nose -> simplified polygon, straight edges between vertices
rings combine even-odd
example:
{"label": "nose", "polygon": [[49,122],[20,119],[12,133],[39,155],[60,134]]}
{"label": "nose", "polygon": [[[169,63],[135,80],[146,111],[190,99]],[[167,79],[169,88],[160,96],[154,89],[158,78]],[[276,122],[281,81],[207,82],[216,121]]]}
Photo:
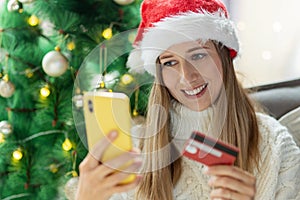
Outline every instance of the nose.
{"label": "nose", "polygon": [[185,60],[183,60],[181,66],[181,78],[182,80],[180,81],[192,82],[197,80],[201,76],[199,70],[196,68],[197,67],[193,65],[189,62]]}

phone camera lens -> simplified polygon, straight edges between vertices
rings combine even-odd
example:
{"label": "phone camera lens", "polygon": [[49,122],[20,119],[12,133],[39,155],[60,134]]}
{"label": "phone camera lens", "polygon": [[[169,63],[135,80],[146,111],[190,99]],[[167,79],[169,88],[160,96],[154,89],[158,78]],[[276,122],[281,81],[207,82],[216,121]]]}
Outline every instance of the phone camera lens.
{"label": "phone camera lens", "polygon": [[88,103],[88,108],[90,112],[93,112],[93,104],[91,100],[89,100]]}

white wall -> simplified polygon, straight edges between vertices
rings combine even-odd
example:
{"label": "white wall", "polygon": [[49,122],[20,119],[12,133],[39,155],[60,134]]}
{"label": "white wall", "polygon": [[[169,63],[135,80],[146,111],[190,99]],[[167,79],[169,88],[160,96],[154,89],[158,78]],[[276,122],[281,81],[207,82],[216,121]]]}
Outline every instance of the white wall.
{"label": "white wall", "polygon": [[246,76],[241,78],[245,86],[250,86],[255,85],[266,84],[277,81],[282,81],[291,79],[300,78],[300,0],[224,0],[229,7],[231,18],[236,23],[240,40],[242,52],[241,57],[236,60],[236,70]]}

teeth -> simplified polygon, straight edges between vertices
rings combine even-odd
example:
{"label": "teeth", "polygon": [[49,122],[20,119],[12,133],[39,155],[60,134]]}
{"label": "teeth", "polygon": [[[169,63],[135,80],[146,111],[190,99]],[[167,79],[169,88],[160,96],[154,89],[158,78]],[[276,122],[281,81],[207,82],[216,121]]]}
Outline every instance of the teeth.
{"label": "teeth", "polygon": [[208,84],[205,84],[193,90],[189,90],[188,92],[188,90],[184,90],[184,92],[188,95],[195,95],[201,92],[207,85]]}

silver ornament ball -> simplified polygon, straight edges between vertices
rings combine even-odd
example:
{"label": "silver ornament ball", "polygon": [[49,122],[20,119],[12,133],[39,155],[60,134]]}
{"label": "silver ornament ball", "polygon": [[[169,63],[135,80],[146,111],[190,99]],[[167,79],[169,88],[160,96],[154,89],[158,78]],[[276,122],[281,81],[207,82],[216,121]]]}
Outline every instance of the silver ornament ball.
{"label": "silver ornament ball", "polygon": [[42,66],[45,73],[50,76],[55,77],[61,76],[61,75],[65,73],[69,65],[68,61],[64,55],[58,51],[56,51],[54,50],[47,53],[44,57],[42,61]]}
{"label": "silver ornament ball", "polygon": [[1,80],[0,83],[0,95],[3,97],[8,98],[12,96],[15,90],[15,86],[9,81],[7,81]]}
{"label": "silver ornament ball", "polygon": [[0,133],[4,134],[5,135],[10,135],[12,132],[12,128],[11,124],[7,121],[1,121],[0,124]]}

